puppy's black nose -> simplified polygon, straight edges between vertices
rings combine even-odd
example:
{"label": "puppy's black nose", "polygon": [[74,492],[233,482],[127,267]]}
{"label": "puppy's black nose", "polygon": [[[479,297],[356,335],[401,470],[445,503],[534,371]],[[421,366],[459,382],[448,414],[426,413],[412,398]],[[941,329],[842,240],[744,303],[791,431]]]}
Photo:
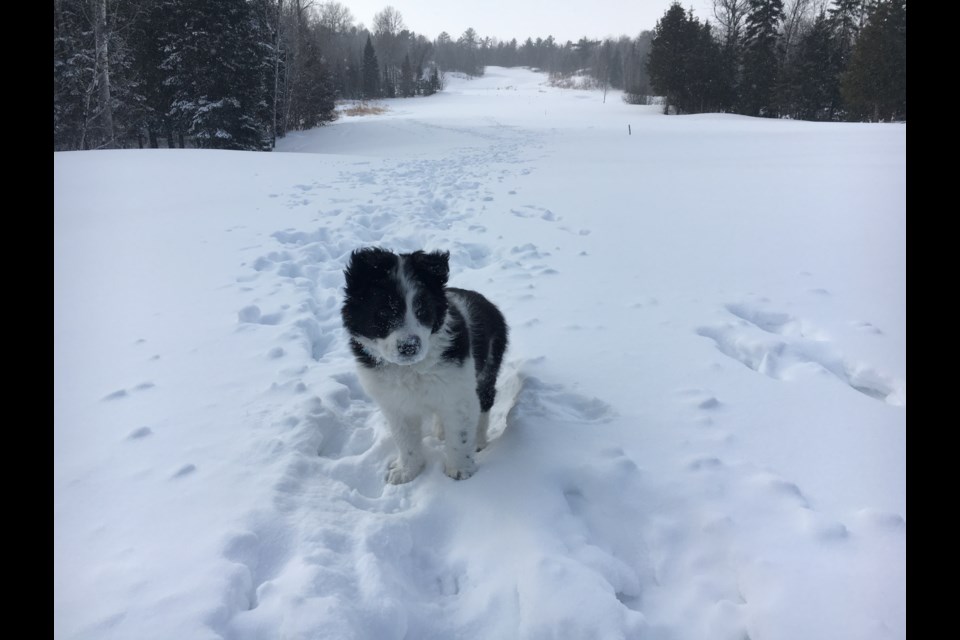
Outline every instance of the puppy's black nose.
{"label": "puppy's black nose", "polygon": [[421,347],[421,339],[417,336],[410,336],[406,338],[398,341],[398,350],[401,356],[411,357],[416,355],[419,351]]}

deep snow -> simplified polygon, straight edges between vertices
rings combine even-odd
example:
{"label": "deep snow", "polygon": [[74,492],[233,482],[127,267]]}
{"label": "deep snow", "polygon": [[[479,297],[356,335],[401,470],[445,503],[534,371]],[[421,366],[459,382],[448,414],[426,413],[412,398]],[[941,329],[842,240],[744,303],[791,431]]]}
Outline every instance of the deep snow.
{"label": "deep snow", "polygon": [[[445,92],[426,99],[387,101],[390,111],[288,136],[271,154],[182,150],[54,153],[54,633],[57,638],[445,638],[860,639],[905,638],[905,624],[905,325],[905,125],[803,123],[721,115],[664,117],[653,107],[627,106],[614,94],[549,88],[541,74],[493,67],[480,80],[451,79]],[[392,446],[377,410],[359,387],[339,319],[343,265],[353,247],[450,249],[453,285],[480,290],[502,307],[513,330],[492,433],[476,476],[458,483],[443,475],[436,441],[428,437],[428,468],[414,483],[394,487],[382,481]]]}

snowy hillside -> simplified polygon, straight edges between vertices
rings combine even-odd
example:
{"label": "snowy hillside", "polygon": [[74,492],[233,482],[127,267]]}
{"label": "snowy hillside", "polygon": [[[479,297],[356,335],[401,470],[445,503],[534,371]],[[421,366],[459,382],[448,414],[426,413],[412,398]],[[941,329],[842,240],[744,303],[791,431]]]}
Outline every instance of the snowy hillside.
{"label": "snowy hillside", "polygon": [[[480,80],[451,79],[445,92],[429,98],[387,101],[390,111],[288,136],[275,154],[179,150],[54,153],[54,636],[61,639],[433,639],[876,640],[905,638],[906,399],[905,126],[776,121],[724,115],[669,117],[597,92],[550,88],[543,74],[491,67]],[[502,308],[513,331],[487,448],[474,478],[457,483],[444,475],[437,440],[427,438],[428,468],[411,484],[392,486],[382,480],[394,448],[377,409],[360,389],[339,319],[343,266],[352,248],[375,244],[398,250],[450,250],[452,285],[480,290]]]}

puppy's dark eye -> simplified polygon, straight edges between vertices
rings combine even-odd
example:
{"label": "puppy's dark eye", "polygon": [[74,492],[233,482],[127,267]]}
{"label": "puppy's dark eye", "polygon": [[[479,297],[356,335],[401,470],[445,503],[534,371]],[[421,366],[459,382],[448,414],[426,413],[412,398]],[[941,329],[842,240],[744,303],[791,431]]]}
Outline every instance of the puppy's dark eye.
{"label": "puppy's dark eye", "polygon": [[385,334],[393,327],[401,323],[404,310],[404,302],[395,292],[378,290],[372,298],[370,306],[374,321],[381,331]]}
{"label": "puppy's dark eye", "polygon": [[433,309],[427,302],[426,296],[419,294],[414,301],[414,313],[419,322],[428,323],[432,320],[433,313]]}

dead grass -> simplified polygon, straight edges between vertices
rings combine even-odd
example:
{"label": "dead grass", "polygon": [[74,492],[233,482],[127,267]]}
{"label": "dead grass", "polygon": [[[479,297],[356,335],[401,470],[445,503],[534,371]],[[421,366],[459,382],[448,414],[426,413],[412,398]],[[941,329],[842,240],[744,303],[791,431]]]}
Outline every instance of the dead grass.
{"label": "dead grass", "polygon": [[345,115],[352,116],[377,115],[388,111],[387,107],[378,103],[372,103],[360,101],[341,108],[340,112]]}

